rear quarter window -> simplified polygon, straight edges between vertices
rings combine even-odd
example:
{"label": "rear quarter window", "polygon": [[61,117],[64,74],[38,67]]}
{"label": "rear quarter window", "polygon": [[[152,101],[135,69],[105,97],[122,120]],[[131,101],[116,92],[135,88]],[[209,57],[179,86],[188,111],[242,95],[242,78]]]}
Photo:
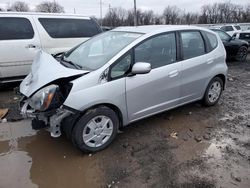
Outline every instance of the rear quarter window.
{"label": "rear quarter window", "polygon": [[208,50],[209,52],[213,50],[217,47],[218,43],[218,41],[216,35],[212,33],[206,32],[203,33],[206,35],[209,45],[208,43],[209,49]]}
{"label": "rear quarter window", "polygon": [[32,39],[34,36],[34,31],[32,26],[30,22],[27,18],[13,17],[1,17],[0,20],[0,40],[15,40],[28,39]]}
{"label": "rear quarter window", "polygon": [[76,38],[91,37],[95,35],[100,33],[101,31],[99,27],[93,20],[77,19],[73,19],[53,18],[38,18],[39,21],[51,38]]}
{"label": "rear quarter window", "polygon": [[240,26],[236,26],[234,27],[238,30],[241,30],[241,27]]}

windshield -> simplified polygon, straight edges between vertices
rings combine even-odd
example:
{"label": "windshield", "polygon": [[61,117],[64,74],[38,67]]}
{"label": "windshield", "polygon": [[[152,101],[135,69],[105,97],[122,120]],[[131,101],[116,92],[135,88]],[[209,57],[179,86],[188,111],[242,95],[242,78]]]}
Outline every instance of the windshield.
{"label": "windshield", "polygon": [[65,62],[70,62],[80,67],[85,70],[95,70],[101,67],[105,64],[114,56],[120,51],[135,40],[142,35],[141,33],[121,32],[112,31],[108,31],[89,40],[81,44],[75,48],[66,53],[65,54],[63,58]]}
{"label": "windshield", "polygon": [[231,36],[230,38],[230,35],[229,35],[225,32],[218,30],[212,30],[214,31],[218,34],[221,39],[221,40],[226,41],[230,40]]}

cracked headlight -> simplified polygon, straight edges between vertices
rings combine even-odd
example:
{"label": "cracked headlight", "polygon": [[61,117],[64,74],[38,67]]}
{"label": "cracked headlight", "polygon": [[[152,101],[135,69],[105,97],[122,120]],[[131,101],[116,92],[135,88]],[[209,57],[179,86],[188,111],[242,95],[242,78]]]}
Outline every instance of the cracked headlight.
{"label": "cracked headlight", "polygon": [[55,85],[50,85],[48,86],[43,88],[34,94],[31,98],[29,102],[29,105],[34,109],[40,111],[44,111],[48,109],[56,93],[59,89],[59,86]]}

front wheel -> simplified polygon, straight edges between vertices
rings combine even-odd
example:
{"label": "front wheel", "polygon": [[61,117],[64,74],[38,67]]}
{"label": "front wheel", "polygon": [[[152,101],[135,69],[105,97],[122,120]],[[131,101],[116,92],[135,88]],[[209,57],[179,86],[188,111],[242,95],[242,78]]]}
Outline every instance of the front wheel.
{"label": "front wheel", "polygon": [[219,100],[223,90],[223,82],[221,78],[217,77],[216,77],[212,79],[209,83],[206,90],[203,100],[203,104],[206,106],[212,106],[218,103]]}
{"label": "front wheel", "polygon": [[244,62],[246,59],[248,52],[248,48],[245,46],[241,46],[238,51],[235,58],[238,62],[239,61]]}
{"label": "front wheel", "polygon": [[93,109],[89,110],[86,114],[82,116],[78,122],[76,124],[73,130],[72,136],[72,140],[73,142],[81,151],[89,153],[92,152],[96,152],[104,149],[105,148],[113,141],[117,134],[119,125],[119,120],[115,112],[109,108],[107,107],[100,107]]}

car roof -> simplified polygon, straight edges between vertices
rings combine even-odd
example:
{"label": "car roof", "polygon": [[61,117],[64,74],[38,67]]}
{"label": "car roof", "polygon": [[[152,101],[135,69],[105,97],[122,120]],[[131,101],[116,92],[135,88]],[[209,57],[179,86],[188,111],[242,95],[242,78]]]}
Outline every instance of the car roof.
{"label": "car roof", "polygon": [[121,31],[128,32],[141,33],[145,34],[154,33],[158,33],[171,31],[180,30],[204,30],[208,31],[207,29],[200,27],[188,25],[148,25],[146,26],[134,26],[122,27],[118,27],[112,30],[113,31]]}
{"label": "car roof", "polygon": [[0,16],[3,15],[12,15],[19,16],[32,15],[45,16],[52,17],[50,16],[54,17],[52,16],[59,17],[65,17],[69,16],[70,17],[79,17],[87,19],[90,19],[90,17],[79,14],[73,14],[57,13],[50,13],[34,12],[0,12]]}

